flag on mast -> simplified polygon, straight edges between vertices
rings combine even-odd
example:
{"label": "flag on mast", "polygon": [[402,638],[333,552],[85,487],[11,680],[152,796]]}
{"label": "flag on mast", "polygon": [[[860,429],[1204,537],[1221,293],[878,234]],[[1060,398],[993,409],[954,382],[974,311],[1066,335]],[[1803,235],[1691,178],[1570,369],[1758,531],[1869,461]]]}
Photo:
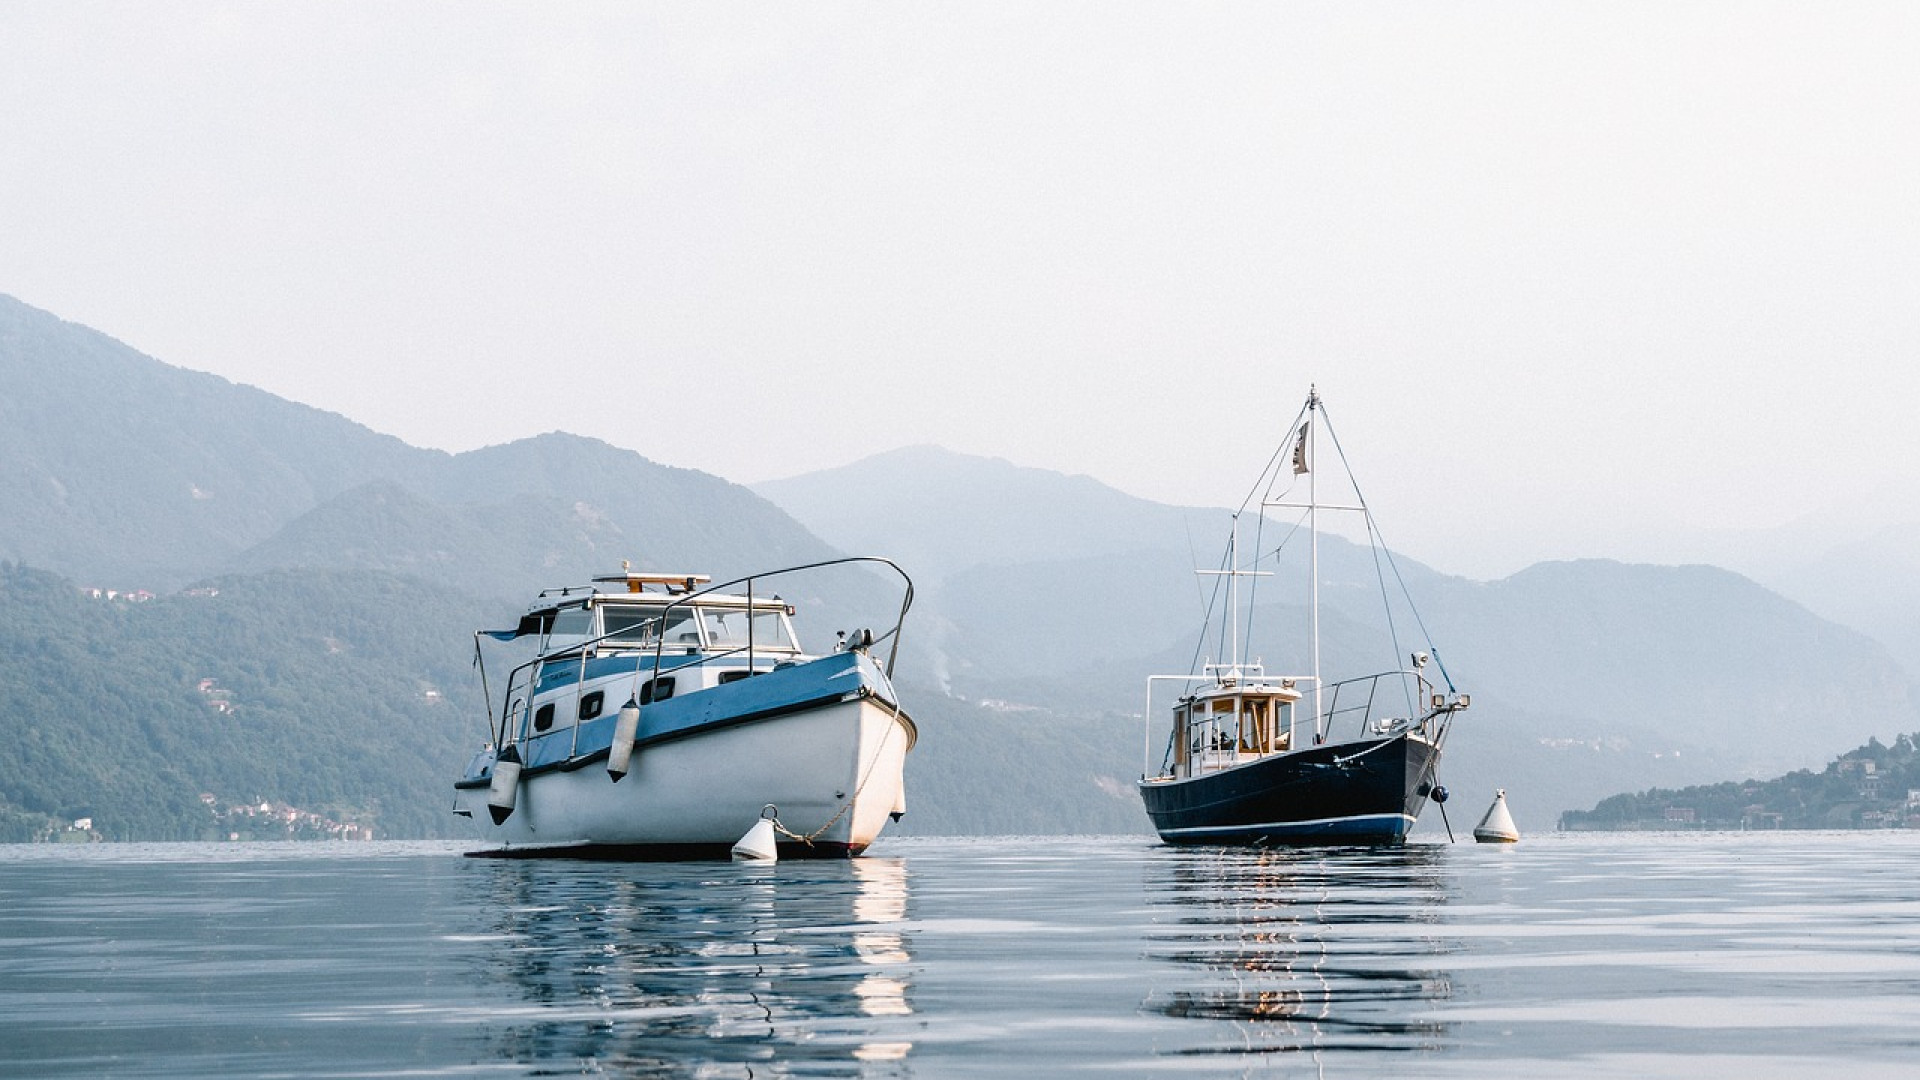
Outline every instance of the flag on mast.
{"label": "flag on mast", "polygon": [[1311,420],[1301,425],[1298,437],[1292,458],[1294,474],[1298,475],[1309,472],[1308,454],[1307,450]]}

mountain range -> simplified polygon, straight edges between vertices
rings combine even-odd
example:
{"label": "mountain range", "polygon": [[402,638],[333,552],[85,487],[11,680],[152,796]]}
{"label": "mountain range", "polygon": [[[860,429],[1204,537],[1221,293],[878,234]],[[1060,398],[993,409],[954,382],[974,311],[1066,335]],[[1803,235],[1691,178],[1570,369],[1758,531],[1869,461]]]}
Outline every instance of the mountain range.
{"label": "mountain range", "polygon": [[[0,657],[0,735],[37,753],[0,757],[0,825],[96,816],[124,838],[196,835],[199,796],[326,805],[393,835],[457,835],[443,796],[480,731],[477,687],[454,686],[474,628],[515,617],[535,591],[620,567],[709,573],[719,579],[846,552],[894,557],[919,584],[900,680],[923,737],[909,763],[907,832],[1104,832],[1146,829],[1133,782],[1157,747],[1142,708],[1146,675],[1179,672],[1211,649],[1200,637],[1210,593],[1193,571],[1217,561],[1227,512],[1142,501],[1094,481],[923,446],[895,450],[840,468],[748,488],[561,431],[459,454],[416,448],[338,416],[154,360],[104,335],[0,295],[0,562],[0,616],[11,637]],[[1441,776],[1473,813],[1502,786],[1524,830],[1623,790],[1758,777],[1818,765],[1851,745],[1920,727],[1913,681],[1884,644],[1728,569],[1589,561],[1541,564],[1496,582],[1471,581],[1401,558],[1390,566],[1419,609],[1384,602],[1374,550],[1331,537],[1322,542],[1323,634],[1333,655],[1390,630],[1400,638],[1378,668],[1432,645],[1447,676],[1476,703],[1456,729]],[[792,596],[814,641],[853,624],[889,594],[878,579],[850,570],[821,595]],[[1297,628],[1306,617],[1280,576],[1247,604],[1260,626]],[[1899,645],[1920,636],[1891,608],[1873,629]],[[1263,655],[1270,669],[1304,664],[1299,648],[1276,638]],[[1287,574],[1300,568],[1300,547],[1282,548]]]}

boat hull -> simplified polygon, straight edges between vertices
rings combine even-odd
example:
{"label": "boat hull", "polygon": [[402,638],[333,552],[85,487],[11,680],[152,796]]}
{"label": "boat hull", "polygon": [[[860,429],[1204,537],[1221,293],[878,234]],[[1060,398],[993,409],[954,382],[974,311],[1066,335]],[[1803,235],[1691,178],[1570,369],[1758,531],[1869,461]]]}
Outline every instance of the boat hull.
{"label": "boat hull", "polygon": [[1138,785],[1148,814],[1162,841],[1178,844],[1389,844],[1403,841],[1423,809],[1432,786],[1440,748],[1409,732],[1386,738],[1323,746],[1265,757],[1188,778],[1145,780]]}
{"label": "boat hull", "polygon": [[455,811],[470,818],[493,848],[474,855],[555,856],[610,859],[724,858],[771,804],[776,808],[780,827],[805,839],[781,836],[781,857],[851,857],[869,847],[894,812],[903,809],[903,760],[916,735],[911,720],[879,695],[849,694],[843,699],[744,722],[710,727],[670,740],[643,744],[635,750],[626,776],[616,784],[608,775],[604,750],[595,759],[533,773],[521,781],[514,810],[498,825],[490,819],[487,787],[471,782],[457,786]]}

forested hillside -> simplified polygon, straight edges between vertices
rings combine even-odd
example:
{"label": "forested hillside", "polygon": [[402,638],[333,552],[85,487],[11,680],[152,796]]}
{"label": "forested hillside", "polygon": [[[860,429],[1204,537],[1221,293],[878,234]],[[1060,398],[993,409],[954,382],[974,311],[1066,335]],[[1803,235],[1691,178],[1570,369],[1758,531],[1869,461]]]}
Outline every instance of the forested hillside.
{"label": "forested hillside", "polygon": [[1561,828],[1572,830],[1920,828],[1920,734],[1902,734],[1888,746],[1875,739],[1838,757],[1821,770],[1802,769],[1774,779],[1730,782],[1673,789],[1657,788],[1605,798],[1589,811],[1567,811],[1561,818]]}
{"label": "forested hillside", "polygon": [[371,572],[287,573],[213,579],[187,592],[145,600],[90,595],[57,576],[12,564],[0,568],[0,741],[10,748],[0,761],[0,838],[27,840],[50,824],[91,817],[98,832],[112,839],[195,839],[215,829],[207,794],[219,804],[273,802],[370,825],[378,836],[429,836],[450,833],[448,780],[480,740],[478,697],[469,669],[471,642],[448,628],[478,625],[482,615],[468,598],[395,576]]}

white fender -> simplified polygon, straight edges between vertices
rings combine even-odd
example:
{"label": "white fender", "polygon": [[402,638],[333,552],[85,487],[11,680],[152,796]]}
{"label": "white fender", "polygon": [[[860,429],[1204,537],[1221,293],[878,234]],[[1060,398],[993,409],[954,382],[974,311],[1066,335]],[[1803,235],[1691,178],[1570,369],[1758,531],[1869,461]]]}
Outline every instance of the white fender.
{"label": "white fender", "polygon": [[488,799],[489,812],[496,825],[502,824],[514,811],[522,766],[516,747],[510,744],[501,751],[493,765]]}
{"label": "white fender", "polygon": [[607,770],[612,780],[616,783],[628,773],[639,720],[639,706],[632,697],[618,712],[612,741],[608,754]]}

